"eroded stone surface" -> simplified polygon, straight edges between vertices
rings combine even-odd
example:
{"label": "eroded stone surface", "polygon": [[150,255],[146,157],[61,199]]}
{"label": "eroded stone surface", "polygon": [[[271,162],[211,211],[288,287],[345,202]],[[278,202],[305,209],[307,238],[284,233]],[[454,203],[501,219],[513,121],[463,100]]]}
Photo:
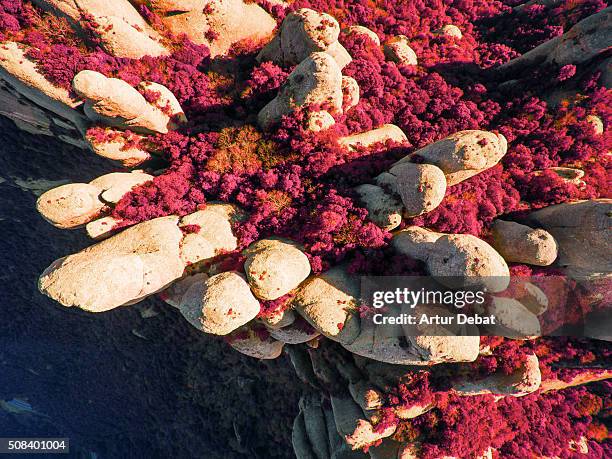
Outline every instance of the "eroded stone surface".
{"label": "eroded stone surface", "polygon": [[500,220],[496,220],[492,228],[493,246],[504,258],[508,262],[524,263],[533,265],[544,266],[552,264],[556,259],[558,250],[557,244],[552,235],[545,230],[541,229],[533,229],[527,226],[513,222]]}
{"label": "eroded stone surface", "polygon": [[219,335],[227,335],[256,317],[260,309],[259,301],[253,296],[243,275],[237,272],[229,271],[212,276],[202,282],[197,282],[190,286],[183,295],[178,308],[186,319],[195,327],[204,332]]}
{"label": "eroded stone surface", "polygon": [[279,91],[278,95],[261,110],[258,115],[259,126],[266,129],[279,122],[283,116],[292,112],[296,106],[301,106],[305,104],[320,105],[328,104],[330,108],[339,112],[342,110],[343,96],[341,87],[342,83],[342,75],[336,61],[328,54],[321,52],[317,52],[310,55],[295,68]]}
{"label": "eroded stone surface", "polygon": [[257,297],[266,300],[274,300],[288,293],[299,286],[301,282],[305,280],[310,273],[310,263],[305,254],[291,241],[276,239],[263,239],[249,246],[245,252],[246,258],[244,266],[249,285]]}

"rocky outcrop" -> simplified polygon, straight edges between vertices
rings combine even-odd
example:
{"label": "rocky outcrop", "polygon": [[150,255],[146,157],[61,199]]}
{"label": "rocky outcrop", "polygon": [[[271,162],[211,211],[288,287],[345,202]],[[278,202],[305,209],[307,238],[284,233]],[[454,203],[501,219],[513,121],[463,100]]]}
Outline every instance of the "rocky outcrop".
{"label": "rocky outcrop", "polygon": [[257,58],[260,62],[268,61],[287,66],[298,64],[315,52],[324,52],[333,57],[340,69],[347,65],[352,59],[346,50],[338,41],[340,30],[338,22],[331,16],[325,13],[320,13],[308,8],[302,8],[288,14],[281,24],[279,32],[271,42],[262,49]]}
{"label": "rocky outcrop", "polygon": [[261,110],[258,115],[258,121],[260,126],[265,129],[279,122],[283,116],[290,113],[297,107],[304,105],[328,105],[331,109],[341,112],[343,103],[342,78],[340,70],[334,59],[328,54],[321,52],[315,52],[308,56],[295,68],[279,91],[278,95]]}

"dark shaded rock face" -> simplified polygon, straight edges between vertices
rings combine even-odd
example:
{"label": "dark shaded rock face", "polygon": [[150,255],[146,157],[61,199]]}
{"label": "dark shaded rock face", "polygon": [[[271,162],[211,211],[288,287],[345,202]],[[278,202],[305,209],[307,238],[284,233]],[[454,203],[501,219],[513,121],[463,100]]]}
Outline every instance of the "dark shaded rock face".
{"label": "dark shaded rock face", "polygon": [[82,230],[66,231],[55,228],[44,221],[35,210],[36,195],[28,188],[27,179],[86,181],[108,171],[108,163],[89,153],[42,136],[30,136],[16,129],[10,121],[0,117],[0,251],[3,266],[0,273],[0,403],[14,398],[28,401],[35,413],[13,413],[0,409],[0,433],[3,437],[53,436],[70,437],[72,451],[96,452],[99,457],[139,457],[276,458],[293,457],[290,441],[290,426],[297,412],[299,385],[288,360],[258,361],[233,351],[225,342],[196,331],[172,308],[153,298],[133,306],[95,315],[63,308],[37,292],[37,277],[52,260],[81,249],[90,244]]}

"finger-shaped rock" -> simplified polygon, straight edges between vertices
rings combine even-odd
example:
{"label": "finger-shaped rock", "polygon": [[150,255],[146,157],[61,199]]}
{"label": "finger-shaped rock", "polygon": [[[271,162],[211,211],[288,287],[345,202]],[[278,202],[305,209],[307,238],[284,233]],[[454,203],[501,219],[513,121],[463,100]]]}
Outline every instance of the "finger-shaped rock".
{"label": "finger-shaped rock", "polygon": [[366,420],[362,410],[351,398],[345,397],[331,396],[332,408],[336,424],[337,430],[344,438],[346,442],[354,450],[361,449],[391,435],[395,432],[396,425],[392,424],[383,428],[379,431],[369,422]]}
{"label": "finger-shaped rock", "polygon": [[86,99],[84,109],[86,114],[91,120],[126,129],[130,129],[144,133],[164,133],[168,132],[170,121],[170,116],[147,101],[141,93],[124,81],[116,78],[108,78],[100,73],[89,70],[85,70],[78,73],[73,80],[73,89],[80,96]]}
{"label": "finger-shaped rock", "polygon": [[276,340],[269,335],[263,327],[252,326],[247,326],[237,329],[233,334],[229,336],[228,342],[232,348],[248,356],[259,359],[270,360],[278,358],[281,354],[283,349],[284,343]]}
{"label": "finger-shaped rock", "polygon": [[403,35],[399,35],[388,40],[384,45],[384,53],[387,59],[399,64],[406,65],[418,65],[418,60],[416,54],[409,44],[409,39]]}
{"label": "finger-shaped rock", "polygon": [[94,0],[36,0],[37,4],[44,10],[64,16],[70,21],[72,26],[83,35],[87,36],[87,31],[93,29],[98,36],[103,47],[111,54],[118,57],[140,58],[146,55],[157,56],[169,53],[160,42],[160,37],[146,22],[133,6],[126,0],[110,0],[106,1]]}
{"label": "finger-shaped rock", "polygon": [[276,239],[263,239],[252,244],[245,250],[246,260],[244,266],[249,284],[257,297],[266,300],[274,300],[288,293],[297,287],[310,273],[310,263],[305,254],[292,241]]}
{"label": "finger-shaped rock", "polygon": [[265,129],[279,122],[283,116],[292,112],[295,108],[305,104],[320,105],[327,104],[339,113],[342,109],[343,96],[341,87],[342,77],[340,70],[336,62],[330,55],[320,52],[312,54],[303,60],[291,73],[275,98],[258,113],[258,121],[261,127]]}
{"label": "finger-shaped rock", "polygon": [[327,428],[327,424],[319,395],[309,394],[302,397],[299,403],[300,411],[304,416],[304,424],[308,440],[317,459],[326,459],[332,457],[329,448],[329,441]]}
{"label": "finger-shaped rock", "polygon": [[176,128],[178,124],[185,123],[187,120],[186,116],[180,104],[173,93],[166,87],[160,84],[153,82],[142,82],[137,86],[140,92],[147,95],[150,102],[160,110],[171,117],[171,128]]}
{"label": "finger-shaped rock", "polygon": [[87,223],[96,218],[102,213],[106,205],[100,197],[103,190],[93,184],[75,183],[71,183],[50,190],[42,194],[37,201],[37,209],[43,218],[58,228],[75,228]]}
{"label": "finger-shaped rock", "polygon": [[257,58],[260,62],[270,61],[283,65],[295,65],[301,62],[314,52],[326,52],[336,59],[338,65],[341,69],[352,60],[344,48],[337,42],[340,30],[338,22],[331,16],[325,13],[321,13],[308,8],[302,8],[288,14],[283,21],[278,34],[260,53]]}
{"label": "finger-shaped rock", "polygon": [[13,42],[0,43],[0,79],[4,80],[19,93],[36,104],[72,122],[81,131],[85,131],[85,118],[75,109],[82,104],[80,100],[71,96],[69,91],[53,84],[44,77],[38,70],[35,63],[26,57],[27,47]]}
{"label": "finger-shaped rock", "polygon": [[[62,228],[74,228],[90,222],[100,216],[109,204],[115,204],[134,187],[152,179],[153,177],[140,171],[135,171],[131,173],[112,173],[101,176],[87,184],[68,184],[50,190],[43,194],[37,202],[37,209],[41,215],[55,226]],[[106,219],[103,225],[90,228],[97,237],[113,228],[104,228],[111,220]]]}
{"label": "finger-shaped rock", "polygon": [[[376,324],[371,318],[363,318],[361,323],[359,336],[350,344],[342,344],[345,348],[358,355],[379,361],[399,365],[431,365],[439,363],[473,361],[478,357],[480,339],[476,330],[468,336],[456,336],[453,330],[432,326],[418,330],[388,323]],[[441,316],[444,312],[440,310],[436,315]],[[429,311],[432,315],[434,311]]]}
{"label": "finger-shaped rock", "polygon": [[134,167],[139,165],[151,158],[151,154],[140,146],[144,136],[111,128],[95,128],[87,131],[85,137],[94,153],[105,158],[119,162],[126,167]]}
{"label": "finger-shaped rock", "polygon": [[389,231],[401,225],[403,208],[401,203],[393,196],[385,192],[385,190],[379,186],[368,184],[364,184],[355,188],[360,198],[368,212],[368,218],[379,227]]}
{"label": "finger-shaped rock", "polygon": [[528,338],[538,336],[542,333],[539,318],[520,302],[513,298],[501,297],[492,297],[490,303],[486,308],[487,312],[495,317],[496,321],[492,329],[498,335],[515,338]]}
{"label": "finger-shaped rock", "polygon": [[324,335],[336,341],[343,343],[351,343],[359,334],[358,300],[360,287],[358,279],[348,274],[343,267],[335,267],[323,274],[312,277],[301,285],[293,302],[298,312],[312,325]]}
{"label": "finger-shaped rock", "polygon": [[446,179],[442,170],[435,166],[427,164],[415,164],[406,162],[395,166],[390,169],[389,173],[395,177],[395,185],[393,187],[398,193],[402,199],[405,209],[406,216],[411,217],[417,216],[431,211],[437,207],[442,201],[446,192]]}
{"label": "finger-shaped rock", "polygon": [[217,274],[201,282],[194,283],[184,294],[179,305],[179,309],[185,318],[196,328],[207,333],[219,335],[227,335],[256,317],[260,310],[259,301],[253,296],[243,275],[234,271]]}
{"label": "finger-shaped rock", "polygon": [[474,130],[469,130],[458,132],[444,139],[426,146],[401,160],[397,164],[407,162],[416,155],[427,163],[438,166],[446,176],[448,186],[454,185],[496,165],[507,152],[507,142],[503,135],[486,131]]}
{"label": "finger-shaped rock", "polygon": [[429,273],[443,284],[452,288],[458,288],[468,286],[478,286],[486,288],[491,292],[497,292],[505,290],[509,283],[509,269],[504,259],[486,242],[472,235],[464,234],[444,235],[438,238],[432,247],[432,251],[426,261]]}
{"label": "finger-shaped rock", "polygon": [[313,452],[306,430],[304,416],[304,414],[301,410],[296,418],[295,418],[292,429],[292,446],[297,459],[318,459]]}
{"label": "finger-shaped rock", "polygon": [[452,235],[434,232],[418,227],[410,227],[395,233],[392,243],[394,249],[400,253],[425,262],[429,273],[441,283],[452,288],[458,288],[468,286],[477,286],[484,287],[491,292],[497,292],[505,290],[509,284],[509,269],[503,257],[492,247],[484,241],[472,235],[464,234],[456,234]]}
{"label": "finger-shaped rock", "polygon": [[400,128],[392,124],[386,124],[378,128],[360,133],[340,138],[338,142],[347,149],[368,148],[378,143],[384,143],[388,141],[392,141],[397,143],[401,143],[407,140],[406,136]]}
{"label": "finger-shaped rock", "polygon": [[524,263],[541,266],[546,266],[552,264],[555,260],[557,256],[557,244],[552,235],[543,229],[533,229],[527,226],[513,222],[500,220],[496,220],[492,228],[493,246],[503,257],[508,262]]}
{"label": "finger-shaped rock", "polygon": [[179,254],[179,245],[182,238],[182,231],[177,227],[178,217],[159,218],[141,223],[82,251],[54,262],[39,278],[39,290],[65,306],[75,306],[91,312],[102,312],[141,299],[164,288],[183,274],[184,267]]}
{"label": "finger-shaped rock", "polygon": [[511,374],[508,375],[501,372],[480,380],[464,379],[458,382],[453,385],[453,390],[461,395],[474,395],[491,394],[504,396],[509,395],[517,397],[527,395],[539,389],[541,384],[541,374],[539,366],[539,361],[536,355],[532,354],[527,357],[523,365]]}

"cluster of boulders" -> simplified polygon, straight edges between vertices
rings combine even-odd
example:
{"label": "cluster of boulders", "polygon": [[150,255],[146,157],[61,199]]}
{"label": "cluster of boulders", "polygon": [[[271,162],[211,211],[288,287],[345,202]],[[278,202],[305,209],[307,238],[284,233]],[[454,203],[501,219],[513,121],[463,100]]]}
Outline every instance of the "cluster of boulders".
{"label": "cluster of boulders", "polygon": [[[402,422],[415,418],[435,408],[437,403],[434,397],[409,404],[386,407],[386,392],[397,385],[410,380],[410,375],[414,375],[414,367],[386,363],[353,355],[347,356],[335,350],[325,349],[335,358],[325,358],[322,353],[308,352],[302,348],[295,346],[288,349],[288,353],[299,377],[316,390],[330,391],[330,395],[308,394],[300,400],[300,411],[294,422],[292,439],[295,452],[298,459],[340,457],[386,459],[416,459],[420,456],[418,440],[410,442],[398,442],[394,435]],[[497,400],[507,397],[521,397],[539,391],[543,393],[610,378],[612,374],[610,370],[591,368],[587,365],[573,377],[562,381],[553,377],[546,377],[541,373],[539,361],[535,354],[526,355],[523,364],[510,374],[499,372],[481,379],[460,371],[450,381],[448,392],[461,397],[490,394]],[[496,449],[490,446],[482,449],[480,458],[492,458]],[[392,421],[382,419],[383,413],[391,408],[393,416]],[[479,350],[482,355],[488,355],[488,348],[484,346]],[[581,453],[586,454],[589,448],[582,447]],[[385,422],[383,428],[377,427],[380,422]],[[568,450],[575,450],[572,445],[568,445]],[[360,450],[367,447],[367,454]],[[582,441],[577,437],[574,442]]]}
{"label": "cluster of boulders", "polygon": [[[233,205],[213,202],[189,215],[160,217],[119,231],[123,224],[108,215],[128,191],[154,178],[142,171],[107,174],[90,182],[63,185],[41,195],[36,206],[43,217],[58,228],[86,227],[87,233],[100,243],[56,261],[40,276],[39,290],[62,304],[97,313],[136,302],[159,291],[197,330],[227,337],[231,346],[244,354],[263,359],[277,358],[285,348],[301,378],[310,382],[315,380],[346,389],[333,392],[330,407],[317,396],[303,398],[294,426],[293,441],[298,458],[360,457],[356,450],[385,441],[369,450],[371,458],[418,458],[415,445],[402,445],[389,439],[398,424],[376,429],[384,389],[392,379],[415,368],[450,362],[472,362],[488,350],[481,348],[478,332],[461,336],[450,329],[413,336],[400,326],[378,327],[360,314],[361,288],[359,279],[342,264],[320,274],[312,274],[309,259],[297,242],[279,238],[261,239],[244,249],[242,268],[227,270],[224,256],[238,249],[235,226],[245,215]],[[458,132],[409,154],[370,182],[354,189],[374,224],[393,233],[392,248],[399,255],[422,261],[430,275],[446,288],[481,287],[494,294],[485,312],[497,314],[505,328],[525,338],[541,334],[538,318],[549,307],[546,295],[533,284],[524,284],[520,295],[510,298],[498,294],[511,284],[507,262],[556,267],[575,279],[609,279],[612,200],[604,199],[561,204],[532,212],[519,222],[500,218],[492,224],[490,243],[469,234],[444,234],[411,225],[398,230],[403,220],[433,211],[444,199],[448,188],[496,165],[508,150],[505,137],[494,132],[471,130]],[[173,34],[186,33],[193,42],[208,44],[213,55],[223,55],[239,41],[271,39],[257,59],[295,68],[277,95],[258,115],[259,125],[266,130],[301,105],[317,107],[308,117],[308,128],[316,132],[333,126],[334,116],[355,106],[360,101],[357,81],[341,73],[352,57],[339,42],[340,26],[332,16],[304,8],[288,14],[272,39],[276,21],[256,4],[239,0],[214,1],[202,8],[200,4],[157,0],[147,3]],[[141,145],[148,135],[168,132],[186,120],[176,97],[166,87],[145,81],[137,87],[86,69],[75,76],[71,92],[52,84],[41,75],[21,44],[0,44],[0,79],[5,81],[0,94],[17,107],[24,97],[48,118],[32,110],[17,117],[21,126],[48,134],[60,128],[85,134],[87,126],[98,126],[86,136],[87,145],[100,155],[132,167],[150,158],[151,152]],[[127,0],[75,3],[56,0],[40,0],[41,6],[66,18],[79,33],[97,32],[104,50],[119,57],[159,56],[169,52],[169,37],[147,23]],[[499,373],[480,380],[464,377],[453,382],[451,392],[461,395],[523,396],[538,390],[551,390],[611,377],[609,371],[584,372],[571,381],[543,380],[536,355],[530,355],[523,366],[510,375]],[[600,52],[610,13],[607,9],[579,23],[568,32],[518,59],[528,60],[544,52],[557,63],[581,61],[577,48],[588,57]],[[390,124],[338,140],[345,149],[367,149],[378,143],[402,143],[407,139],[399,127]],[[405,65],[417,65],[418,59],[407,38],[399,35],[382,44],[386,59]],[[322,335],[352,358],[326,361],[296,345],[318,346]],[[413,419],[434,407],[429,403],[396,411],[398,419]],[[362,26],[351,26],[342,33],[362,35],[381,47],[377,33]],[[463,35],[457,27],[449,23],[435,32],[457,40]],[[579,183],[582,171],[553,168],[556,174]],[[277,310],[262,316],[262,302],[282,302]],[[603,132],[602,121],[591,115],[596,132]],[[493,448],[487,448],[481,457],[492,457]],[[157,98],[145,98],[153,91]]]}
{"label": "cluster of boulders", "polygon": [[[287,15],[283,21],[275,38],[263,48],[257,57],[259,61],[271,61],[280,65],[297,65],[276,97],[259,112],[258,120],[261,127],[267,129],[280,122],[281,118],[301,106],[316,107],[309,115],[308,128],[314,131],[326,130],[335,123],[333,115],[339,114],[355,106],[359,100],[359,87],[353,78],[341,75],[342,69],[352,61],[352,57],[338,40],[341,31],[338,22],[332,16],[306,8],[302,8]],[[401,64],[410,65],[417,65],[417,56],[410,46],[406,37],[401,35],[389,39],[384,45],[384,52],[388,59]],[[367,37],[377,46],[381,45],[379,37],[373,31],[362,26],[353,26],[344,31],[347,35],[358,34]]]}
{"label": "cluster of boulders", "polygon": [[[496,165],[507,151],[507,143],[503,135],[485,131],[468,130],[458,132],[446,138],[418,150],[395,163],[390,169],[375,178],[375,185],[361,185],[357,190],[372,216],[375,223],[387,230],[392,230],[399,226],[402,217],[414,217],[434,210],[443,200],[448,186],[452,186]],[[359,145],[367,147],[375,143],[390,140],[400,142],[406,138],[398,127],[387,125],[376,130],[341,139],[341,143],[350,146]]]}

